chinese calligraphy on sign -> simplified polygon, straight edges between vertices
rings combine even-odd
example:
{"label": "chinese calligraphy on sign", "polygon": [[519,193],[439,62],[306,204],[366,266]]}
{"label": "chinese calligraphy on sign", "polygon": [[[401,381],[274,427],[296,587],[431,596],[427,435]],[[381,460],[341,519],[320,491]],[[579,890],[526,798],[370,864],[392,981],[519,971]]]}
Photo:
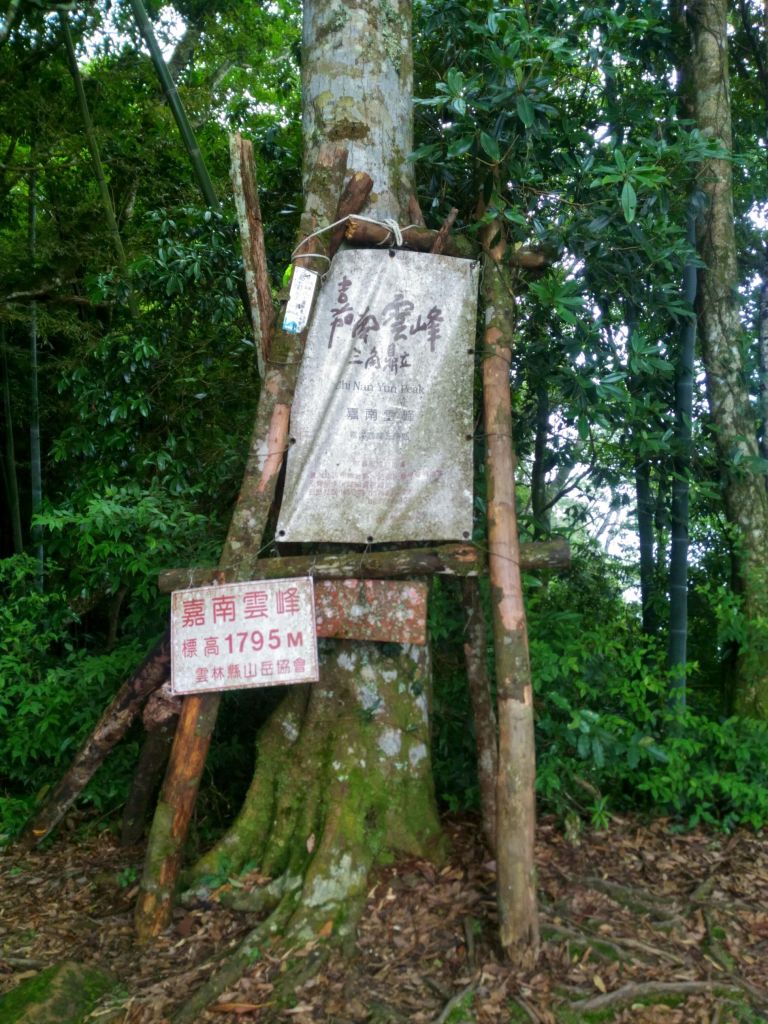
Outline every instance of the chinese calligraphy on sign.
{"label": "chinese calligraphy on sign", "polygon": [[472,385],[478,268],[472,261],[402,251],[348,250],[337,254],[319,295],[301,369],[291,421],[292,444],[287,462],[286,485],[278,527],[278,540],[365,543],[392,541],[469,539],[472,527]]}
{"label": "chinese calligraphy on sign", "polygon": [[172,691],[178,694],[318,681],[318,665],[313,586],[309,577],[226,585],[173,592],[171,613]]}

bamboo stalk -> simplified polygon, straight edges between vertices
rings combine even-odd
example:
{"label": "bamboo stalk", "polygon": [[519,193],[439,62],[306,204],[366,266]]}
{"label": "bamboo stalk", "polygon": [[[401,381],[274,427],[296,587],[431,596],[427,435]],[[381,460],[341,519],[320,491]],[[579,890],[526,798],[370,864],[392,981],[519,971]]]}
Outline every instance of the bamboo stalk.
{"label": "bamboo stalk", "polygon": [[[486,555],[472,544],[441,544],[433,547],[374,552],[319,554],[260,559],[254,564],[251,579],[274,579],[309,576],[319,579],[366,578],[375,579],[404,578],[425,575],[477,576],[486,573]],[[160,574],[158,584],[161,593],[209,585],[215,582],[232,582],[239,576],[238,565],[214,567],[200,567],[168,570]],[[570,562],[570,547],[563,538],[555,538],[547,542],[524,543],[520,547],[520,568],[525,571],[568,569]]]}
{"label": "bamboo stalk", "polygon": [[[40,510],[42,503],[42,471],[39,402],[38,363],[38,315],[36,303],[33,299],[30,303],[29,339],[30,367],[30,465],[31,487],[31,509],[33,518]],[[28,245],[31,268],[33,272],[36,256],[36,221],[37,217],[36,196],[36,172],[32,170],[29,181],[28,212]],[[44,550],[40,526],[32,525],[31,532],[37,562],[36,587],[39,592],[43,591],[44,571]]]}
{"label": "bamboo stalk", "polygon": [[14,552],[19,555],[23,550],[23,539],[17,475],[12,414],[5,331],[4,323],[0,328],[0,347],[2,351],[3,379],[3,400],[6,442],[5,454],[6,472],[6,485],[12,530]]}
{"label": "bamboo stalk", "polygon": [[138,317],[138,308],[132,286],[127,259],[120,234],[112,201],[107,184],[94,127],[78,65],[67,14],[62,12],[60,16],[70,72],[75,88],[93,168],[104,213],[119,267],[128,285],[128,306],[132,317]]}
{"label": "bamboo stalk", "polygon": [[178,92],[169,72],[153,31],[152,25],[141,0],[130,0],[135,19],[149,51],[151,59],[183,141],[199,186],[208,205],[213,209],[217,209],[219,205],[215,191],[196,138],[180,99]]}
{"label": "bamboo stalk", "polygon": [[497,895],[500,919],[500,941],[508,957],[515,965],[529,966],[537,959],[539,943],[534,860],[535,818],[535,758],[533,700],[526,623],[520,572],[520,555],[516,519],[510,380],[511,351],[515,304],[499,260],[486,254],[484,262],[484,287],[486,310],[483,362],[483,391],[487,453],[489,555],[499,727],[496,848],[497,858]]}

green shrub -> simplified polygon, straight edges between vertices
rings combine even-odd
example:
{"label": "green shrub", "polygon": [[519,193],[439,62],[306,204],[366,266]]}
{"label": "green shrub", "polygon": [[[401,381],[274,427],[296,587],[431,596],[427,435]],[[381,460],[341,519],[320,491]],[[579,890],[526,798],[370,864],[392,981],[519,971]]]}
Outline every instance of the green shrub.
{"label": "green shrub", "polygon": [[[22,554],[0,561],[0,835],[11,836],[23,824],[36,798],[61,774],[107,704],[117,686],[140,660],[142,650],[135,640],[124,643],[105,653],[96,653],[74,645],[71,628],[76,621],[60,589],[40,594],[35,588],[36,560]],[[125,793],[125,770],[132,756],[127,747],[85,796],[100,809],[114,802],[117,791]]]}

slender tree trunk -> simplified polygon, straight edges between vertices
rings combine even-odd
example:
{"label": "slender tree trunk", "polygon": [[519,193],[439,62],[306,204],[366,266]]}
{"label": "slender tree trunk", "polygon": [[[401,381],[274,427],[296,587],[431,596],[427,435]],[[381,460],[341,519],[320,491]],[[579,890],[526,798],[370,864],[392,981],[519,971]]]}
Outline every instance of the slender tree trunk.
{"label": "slender tree trunk", "polygon": [[124,810],[121,834],[121,846],[130,846],[138,842],[143,835],[146,817],[151,801],[160,782],[169,756],[181,705],[181,698],[170,694],[170,684],[166,683],[149,696],[143,714],[145,736]]}
{"label": "slender tree trunk", "polygon": [[130,274],[127,261],[102,163],[95,131],[78,65],[67,14],[63,12],[60,17],[70,72],[74,83],[94,172],[105,217],[120,271],[128,289],[128,305],[132,317],[138,316],[138,309],[132,287]]}
{"label": "slender tree trunk", "polygon": [[656,606],[656,573],[654,527],[653,517],[654,507],[651,488],[651,467],[648,459],[636,459],[635,468],[635,481],[637,508],[642,626],[644,633],[649,636],[656,635],[658,628],[658,612]]}
{"label": "slender tree trunk", "polygon": [[[33,518],[40,511],[42,503],[42,476],[38,374],[38,316],[37,303],[33,300],[30,304],[29,337],[30,365],[30,462],[31,484],[31,505]],[[37,229],[36,174],[34,170],[30,173],[29,184],[28,217],[28,244],[31,267],[33,271],[36,259]],[[44,551],[40,526],[33,525],[31,531],[38,566],[36,574],[36,588],[42,592],[44,576]]]}
{"label": "slender tree trunk", "polygon": [[548,535],[550,528],[550,518],[548,510],[546,479],[546,455],[549,430],[549,394],[546,381],[542,380],[538,386],[537,392],[536,429],[534,447],[534,455],[531,474],[531,504],[534,528],[534,538],[539,539]]}
{"label": "slender tree trunk", "polygon": [[[668,655],[668,664],[673,672],[670,702],[673,707],[682,708],[686,700],[686,684],[685,665],[687,658],[688,614],[688,514],[689,480],[692,440],[693,389],[696,324],[695,318],[689,318],[683,325],[676,369],[675,398],[675,452],[673,460],[670,567],[670,621]],[[683,300],[692,310],[696,299],[697,269],[689,257],[684,270],[683,285]],[[692,249],[695,245],[696,232],[697,196],[689,200],[687,219],[687,240]]]}
{"label": "slender tree trunk", "polygon": [[9,513],[11,521],[14,553],[20,554],[23,550],[23,538],[15,453],[13,422],[11,404],[10,383],[8,373],[5,327],[3,324],[0,328],[0,348],[2,352],[3,382],[3,402],[5,430],[5,474]]}
{"label": "slender tree trunk", "polygon": [[724,157],[705,160],[701,166],[699,184],[709,203],[698,230],[699,251],[706,268],[700,273],[698,301],[699,325],[709,403],[714,423],[727,516],[735,532],[737,567],[748,636],[739,654],[736,685],[736,707],[739,712],[762,718],[768,717],[768,640],[764,624],[768,616],[768,496],[763,475],[755,469],[758,450],[754,417],[749,402],[738,308],[738,279],[734,225],[731,154],[732,138],[728,63],[727,0],[696,0],[690,6],[694,54],[692,69],[695,115],[700,131],[723,146]]}
{"label": "slender tree trunk", "polygon": [[535,829],[535,754],[533,700],[525,611],[523,602],[516,514],[510,385],[511,346],[514,327],[513,298],[497,257],[485,257],[484,278],[486,313],[483,379],[487,457],[489,551],[499,727],[496,848],[498,897],[501,943],[512,963],[529,966],[537,959],[539,942],[534,853]]}
{"label": "slender tree trunk", "polygon": [[758,352],[759,374],[759,435],[760,453],[763,459],[768,460],[768,246],[766,246],[762,269],[762,275],[758,311]]}
{"label": "slender tree trunk", "polygon": [[219,205],[215,190],[194,133],[182,104],[175,85],[164,59],[142,0],[131,0],[131,6],[137,23],[149,51],[152,61],[180,133],[194,172],[199,187],[208,206],[217,210]]}

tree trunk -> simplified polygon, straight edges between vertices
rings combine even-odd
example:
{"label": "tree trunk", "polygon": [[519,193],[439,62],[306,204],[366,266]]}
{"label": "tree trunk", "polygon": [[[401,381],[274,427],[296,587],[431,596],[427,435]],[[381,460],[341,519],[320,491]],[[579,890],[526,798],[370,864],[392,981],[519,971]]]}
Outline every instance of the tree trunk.
{"label": "tree trunk", "polygon": [[497,722],[492,696],[487,660],[487,632],[478,579],[466,578],[461,581],[466,623],[466,635],[464,643],[465,665],[474,721],[477,752],[477,771],[483,835],[490,852],[495,855],[496,847],[496,785],[498,766]]}
{"label": "tree trunk", "polygon": [[[30,465],[31,487],[31,509],[33,518],[40,510],[42,505],[42,470],[39,401],[38,360],[38,316],[37,303],[33,300],[30,304],[29,337],[30,365]],[[31,270],[33,274],[36,257],[37,232],[36,171],[32,170],[29,179],[28,220],[28,242]],[[32,525],[31,532],[37,562],[36,589],[42,593],[44,576],[44,550],[40,526]]]}
{"label": "tree trunk", "polygon": [[[239,817],[215,848],[195,868],[191,877],[199,879],[225,868],[230,873],[254,861],[275,880],[269,890],[280,895],[272,915],[243,945],[233,961],[176,1019],[193,1021],[206,1001],[254,956],[253,949],[276,929],[286,944],[319,936],[350,934],[364,899],[370,865],[400,855],[436,855],[442,847],[430,769],[429,697],[430,675],[427,647],[322,642],[320,683],[291,689],[258,738],[255,775]],[[318,227],[333,221],[338,189],[325,175],[315,173],[319,148],[331,139],[348,148],[348,172],[368,172],[375,182],[366,216],[404,218],[411,189],[406,158],[411,149],[411,0],[383,5],[373,0],[342,8],[328,0],[305,3],[302,69],[304,93],[304,200],[315,212]],[[258,576],[258,563],[251,562],[250,569]]]}
{"label": "tree trunk", "polygon": [[14,439],[13,423],[5,330],[5,325],[0,325],[0,348],[2,352],[3,386],[3,415],[5,427],[5,479],[9,514],[11,521],[14,553],[19,554],[23,552],[23,540]]}
{"label": "tree trunk", "polygon": [[531,506],[533,522],[534,538],[540,539],[549,535],[551,527],[550,507],[548,501],[546,479],[547,465],[546,465],[550,407],[548,386],[546,380],[542,380],[537,387],[536,402],[534,455],[531,473]]}
{"label": "tree trunk", "polygon": [[487,440],[488,534],[499,728],[496,843],[497,883],[501,943],[510,960],[518,966],[531,966],[537,958],[539,941],[534,854],[535,828],[535,755],[533,697],[526,622],[521,583],[519,543],[516,518],[510,382],[511,349],[514,326],[514,303],[509,282],[495,252],[484,259],[484,286],[486,302],[486,321],[483,369],[484,417]]}
{"label": "tree trunk", "polygon": [[759,435],[760,453],[763,459],[768,460],[768,245],[765,252],[761,273],[761,284],[759,296],[758,315],[758,355],[759,377]]}
{"label": "tree trunk", "polygon": [[642,627],[645,634],[649,636],[656,635],[658,628],[658,612],[656,606],[657,593],[653,511],[653,503],[651,489],[651,466],[646,458],[637,458],[635,464],[635,478],[637,509]]}
{"label": "tree trunk", "polygon": [[738,308],[738,281],[734,225],[731,152],[732,140],[728,65],[727,0],[696,0],[689,9],[693,30],[692,76],[696,122],[704,135],[720,143],[725,156],[702,162],[699,184],[709,205],[698,229],[699,252],[706,268],[700,273],[698,301],[699,326],[709,402],[716,435],[726,512],[735,533],[737,572],[748,634],[739,654],[734,704],[739,712],[761,718],[768,718],[768,641],[764,625],[768,611],[768,495],[763,474],[756,469],[758,453],[755,418],[750,406]]}
{"label": "tree trunk", "polygon": [[[670,591],[668,665],[672,671],[670,702],[674,709],[684,706],[686,701],[686,672],[688,625],[688,528],[689,480],[692,439],[693,385],[696,327],[695,319],[687,319],[683,325],[677,361],[675,389],[675,437],[676,447],[673,460],[672,503],[671,508]],[[696,298],[697,275],[696,268],[689,257],[684,269],[683,284],[683,299],[692,309]],[[692,248],[695,244],[697,201],[695,196],[689,200],[687,219],[687,239]]]}

